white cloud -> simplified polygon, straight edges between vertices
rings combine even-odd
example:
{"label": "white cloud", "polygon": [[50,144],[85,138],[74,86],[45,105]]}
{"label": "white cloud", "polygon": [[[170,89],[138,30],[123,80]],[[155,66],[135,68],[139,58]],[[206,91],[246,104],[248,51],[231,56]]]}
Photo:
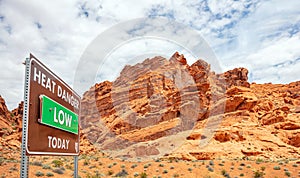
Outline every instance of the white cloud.
{"label": "white cloud", "polygon": [[[251,70],[251,78],[261,82],[289,82],[300,79],[296,75],[299,71],[299,63],[285,63],[299,58],[299,44],[300,14],[299,10],[300,2],[296,0],[286,2],[277,0],[267,1],[262,2],[245,0],[239,1],[177,1],[167,0],[139,1],[131,0],[124,2],[120,0],[112,1],[107,0],[77,1],[50,1],[46,3],[42,1],[32,0],[24,2],[20,0],[0,1],[0,64],[1,86],[0,93],[7,101],[10,109],[16,107],[18,102],[22,100],[23,90],[24,66],[21,64],[27,56],[31,52],[69,84],[73,85],[75,71],[79,60],[86,47],[100,34],[111,27],[119,23],[136,18],[145,17],[162,16],[174,20],[199,32],[207,41],[211,45],[224,69],[229,69],[240,66],[245,66]],[[273,67],[279,63],[283,63],[289,67],[290,71],[284,70],[284,67]],[[172,50],[172,46],[161,49],[166,53]],[[186,39],[193,43],[199,39]],[[132,49],[130,53],[134,53],[138,50]],[[181,38],[186,38],[183,33]]]}
{"label": "white cloud", "polygon": [[[292,61],[300,57],[299,46],[300,48],[299,27],[295,30],[294,28],[300,25],[300,16],[299,18],[300,11],[297,7],[300,5],[299,1],[289,1],[289,3],[274,0],[276,1],[268,1],[260,4],[256,10],[245,18],[242,19],[233,30],[235,32],[235,36],[230,44],[226,44],[227,48],[220,47],[220,51],[218,53],[223,65],[226,70],[235,67],[244,66],[251,70],[251,80],[260,83],[268,82],[279,83],[287,83],[300,79],[297,75],[293,76],[277,76],[280,74],[286,74],[282,71],[287,69],[275,67],[273,65],[287,61]],[[290,64],[289,68],[294,68],[294,66]],[[294,29],[292,34],[289,32]]]}

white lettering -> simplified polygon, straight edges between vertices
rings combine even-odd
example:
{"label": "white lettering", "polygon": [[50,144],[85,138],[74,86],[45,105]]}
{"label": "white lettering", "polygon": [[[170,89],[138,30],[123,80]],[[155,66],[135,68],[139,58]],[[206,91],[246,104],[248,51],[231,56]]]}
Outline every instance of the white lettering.
{"label": "white lettering", "polygon": [[55,85],[56,85],[55,81],[52,81],[52,93],[55,93]]}
{"label": "white lettering", "polygon": [[43,72],[42,75],[42,79],[41,84],[44,88],[45,86],[46,76]]}
{"label": "white lettering", "polygon": [[47,78],[46,87],[45,88],[49,90],[51,93],[51,79],[49,78]]}
{"label": "white lettering", "polygon": [[54,122],[58,123],[58,121],[56,117],[56,107],[54,107]]}
{"label": "white lettering", "polygon": [[38,82],[40,85],[40,81],[41,73],[39,70],[37,74],[37,70],[35,66],[34,68],[34,81],[37,81],[37,77],[38,78]]}
{"label": "white lettering", "polygon": [[77,109],[79,109],[79,101],[71,94],[73,93],[68,93],[66,90],[62,89],[62,87],[58,85],[57,86],[57,96],[59,97],[66,102],[69,103],[69,104]]}
{"label": "white lettering", "polygon": [[51,144],[52,142],[52,148],[56,148],[57,146],[57,138],[55,137],[53,137],[52,140]]}
{"label": "white lettering", "polygon": [[51,142],[52,136],[48,136],[48,147],[51,148]]}
{"label": "white lettering", "polygon": [[62,90],[61,86],[58,85],[58,87],[57,96],[60,97],[62,96]]}
{"label": "white lettering", "polygon": [[62,99],[64,99],[67,103],[66,96],[66,92],[67,91],[63,90]]}
{"label": "white lettering", "polygon": [[49,136],[48,137],[48,146],[49,148],[60,149],[68,149],[70,140],[60,138]]}
{"label": "white lettering", "polygon": [[66,125],[67,127],[71,127],[72,117],[71,115],[66,113],[66,118],[65,116],[66,120]]}
{"label": "white lettering", "polygon": [[72,115],[69,114],[64,112],[63,110],[59,110],[57,115],[57,109],[58,108],[54,107],[54,119],[53,119],[55,123],[60,123],[58,124],[63,125],[65,121],[65,125],[68,127],[71,127],[72,119]]}
{"label": "white lettering", "polygon": [[64,122],[64,112],[61,110],[59,110],[58,117],[59,122],[62,126]]}
{"label": "white lettering", "polygon": [[59,138],[57,138],[57,148],[60,149],[62,144],[62,140]]}
{"label": "white lettering", "polygon": [[68,149],[68,147],[70,140],[66,140],[66,149]]}

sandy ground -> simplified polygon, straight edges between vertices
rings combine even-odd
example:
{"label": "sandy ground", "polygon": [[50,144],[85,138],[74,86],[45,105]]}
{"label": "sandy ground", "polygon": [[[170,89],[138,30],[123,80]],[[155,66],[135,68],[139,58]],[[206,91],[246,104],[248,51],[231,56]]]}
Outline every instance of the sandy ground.
{"label": "sandy ground", "polygon": [[[164,177],[202,177],[206,178],[231,177],[268,177],[272,178],[293,177],[300,177],[300,160],[286,159],[273,161],[261,159],[245,160],[211,160],[198,161],[166,160],[160,160],[144,162],[131,162],[108,158],[99,153],[100,154],[88,155],[79,155],[79,177],[117,177],[119,173],[123,170],[123,177]],[[29,177],[73,177],[73,157],[59,157],[35,156],[30,158],[29,173]],[[20,160],[9,159],[11,160],[1,159],[0,173],[0,177],[20,177]],[[57,172],[62,174],[55,173]]]}

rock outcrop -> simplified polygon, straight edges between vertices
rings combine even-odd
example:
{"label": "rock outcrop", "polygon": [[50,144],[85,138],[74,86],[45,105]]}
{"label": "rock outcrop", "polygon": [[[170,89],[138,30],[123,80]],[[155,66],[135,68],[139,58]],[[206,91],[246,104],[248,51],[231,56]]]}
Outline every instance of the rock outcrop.
{"label": "rock outcrop", "polygon": [[[83,95],[81,117],[81,125],[89,140],[103,150],[119,150],[116,156],[130,157],[141,156],[146,144],[150,150],[144,151],[144,155],[149,156],[165,155],[166,151],[176,147],[176,151],[166,155],[184,159],[211,159],[219,157],[236,157],[261,156],[270,158],[293,157],[299,157],[299,145],[300,81],[285,85],[265,84],[248,84],[248,70],[244,68],[237,68],[221,74],[216,74],[210,69],[210,65],[203,60],[199,60],[189,66],[184,56],[176,52],[169,60],[158,56],[144,61],[133,66],[127,65],[121,72],[119,77],[113,82],[106,81],[95,85]],[[172,143],[167,146],[161,143]],[[176,139],[180,143],[173,144]],[[186,139],[179,139],[182,135]],[[201,142],[207,139],[207,143]]]}
{"label": "rock outcrop", "polygon": [[11,133],[12,131],[12,127],[10,123],[12,118],[12,114],[11,113],[7,108],[6,103],[5,105],[5,101],[0,95],[0,129],[1,127],[0,133],[0,137],[4,135],[7,135]]}

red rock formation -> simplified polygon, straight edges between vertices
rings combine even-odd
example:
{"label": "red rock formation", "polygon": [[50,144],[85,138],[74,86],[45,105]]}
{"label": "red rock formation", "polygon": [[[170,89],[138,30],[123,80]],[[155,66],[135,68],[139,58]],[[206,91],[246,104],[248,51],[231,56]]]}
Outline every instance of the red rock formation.
{"label": "red rock formation", "polygon": [[[286,85],[260,84],[248,84],[248,70],[244,68],[237,68],[221,74],[214,74],[210,69],[210,65],[201,59],[189,66],[183,55],[176,53],[168,60],[158,56],[132,66],[126,66],[114,82],[105,82],[97,84],[84,94],[82,102],[83,112],[82,116],[83,128],[93,142],[99,144],[102,149],[127,149],[127,156],[135,156],[130,154],[134,144],[143,143],[160,145],[162,141],[172,140],[172,136],[186,130],[193,129],[192,133],[187,137],[187,144],[183,144],[178,151],[167,155],[184,159],[211,159],[217,157],[244,156],[289,157],[298,156],[291,153],[290,146],[299,153],[299,127],[300,83],[296,82]],[[205,132],[206,127],[213,129],[215,133],[206,147],[199,147],[199,141],[209,137]],[[137,146],[135,154],[140,156],[146,150],[140,151],[145,146]],[[146,151],[145,155],[157,154],[161,151],[157,145],[154,152]],[[181,123],[180,128],[177,124]]]}
{"label": "red rock formation", "polygon": [[7,109],[7,107],[5,103],[5,101],[0,95],[0,130],[1,128],[0,132],[0,136],[5,135],[7,135],[11,133],[12,131],[12,127],[10,123],[12,116],[11,112]]}

